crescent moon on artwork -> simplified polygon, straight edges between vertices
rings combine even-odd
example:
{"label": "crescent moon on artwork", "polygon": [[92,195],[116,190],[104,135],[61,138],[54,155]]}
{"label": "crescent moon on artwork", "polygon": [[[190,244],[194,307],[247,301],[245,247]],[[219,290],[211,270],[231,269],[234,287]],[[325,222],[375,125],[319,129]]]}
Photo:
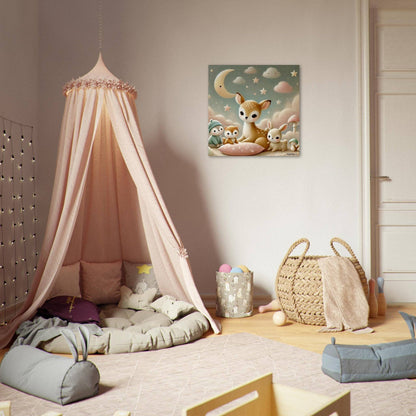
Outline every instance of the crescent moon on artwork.
{"label": "crescent moon on artwork", "polygon": [[231,93],[226,89],[225,84],[225,77],[231,72],[235,70],[233,69],[228,69],[221,71],[216,77],[214,83],[214,88],[218,95],[219,95],[224,98],[233,98],[235,97],[235,93]]}

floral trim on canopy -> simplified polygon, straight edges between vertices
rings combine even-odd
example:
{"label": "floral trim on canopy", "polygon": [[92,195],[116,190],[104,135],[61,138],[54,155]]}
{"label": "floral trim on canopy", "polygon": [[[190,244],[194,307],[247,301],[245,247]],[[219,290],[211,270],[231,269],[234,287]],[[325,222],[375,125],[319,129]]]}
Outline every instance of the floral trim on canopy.
{"label": "floral trim on canopy", "polygon": [[72,89],[77,88],[109,88],[119,90],[123,90],[132,95],[136,98],[137,92],[135,88],[126,82],[106,79],[87,79],[77,78],[79,79],[74,79],[65,84],[63,88],[63,94],[67,97]]}

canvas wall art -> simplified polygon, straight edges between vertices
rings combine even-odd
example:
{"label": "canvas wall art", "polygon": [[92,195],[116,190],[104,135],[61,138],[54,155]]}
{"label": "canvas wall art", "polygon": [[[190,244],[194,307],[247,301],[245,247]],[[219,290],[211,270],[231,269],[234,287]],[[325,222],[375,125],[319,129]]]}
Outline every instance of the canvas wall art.
{"label": "canvas wall art", "polygon": [[208,69],[209,74],[208,103],[208,156],[299,156],[301,147],[300,132],[300,65],[210,65]]}

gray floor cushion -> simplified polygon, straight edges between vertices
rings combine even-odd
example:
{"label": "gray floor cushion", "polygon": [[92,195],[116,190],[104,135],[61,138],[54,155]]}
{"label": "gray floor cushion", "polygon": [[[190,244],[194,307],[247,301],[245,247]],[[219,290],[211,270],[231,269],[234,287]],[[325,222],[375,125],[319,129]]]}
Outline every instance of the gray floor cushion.
{"label": "gray floor cushion", "polygon": [[[166,315],[151,308],[137,311],[130,309],[119,308],[115,305],[106,305],[101,310],[100,314],[102,330],[102,335],[90,335],[89,353],[99,353],[108,354],[133,352],[165,348],[190,342],[200,338],[210,328],[208,320],[199,312],[194,310],[173,320]],[[49,352],[62,353],[68,353],[68,347],[62,336],[57,336],[50,340],[40,343],[40,347]]]}

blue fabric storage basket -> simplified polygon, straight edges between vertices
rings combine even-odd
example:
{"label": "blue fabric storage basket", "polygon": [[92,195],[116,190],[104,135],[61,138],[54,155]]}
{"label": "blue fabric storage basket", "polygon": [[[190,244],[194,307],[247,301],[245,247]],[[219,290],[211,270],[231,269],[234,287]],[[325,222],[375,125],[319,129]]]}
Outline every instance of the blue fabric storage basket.
{"label": "blue fabric storage basket", "polygon": [[400,312],[408,325],[411,333],[412,339],[395,342],[370,345],[348,345],[336,344],[334,338],[332,338],[332,343],[326,346],[322,355],[322,370],[325,374],[339,382],[343,383],[410,378],[416,378],[416,343],[414,327],[416,323],[416,317]]}

